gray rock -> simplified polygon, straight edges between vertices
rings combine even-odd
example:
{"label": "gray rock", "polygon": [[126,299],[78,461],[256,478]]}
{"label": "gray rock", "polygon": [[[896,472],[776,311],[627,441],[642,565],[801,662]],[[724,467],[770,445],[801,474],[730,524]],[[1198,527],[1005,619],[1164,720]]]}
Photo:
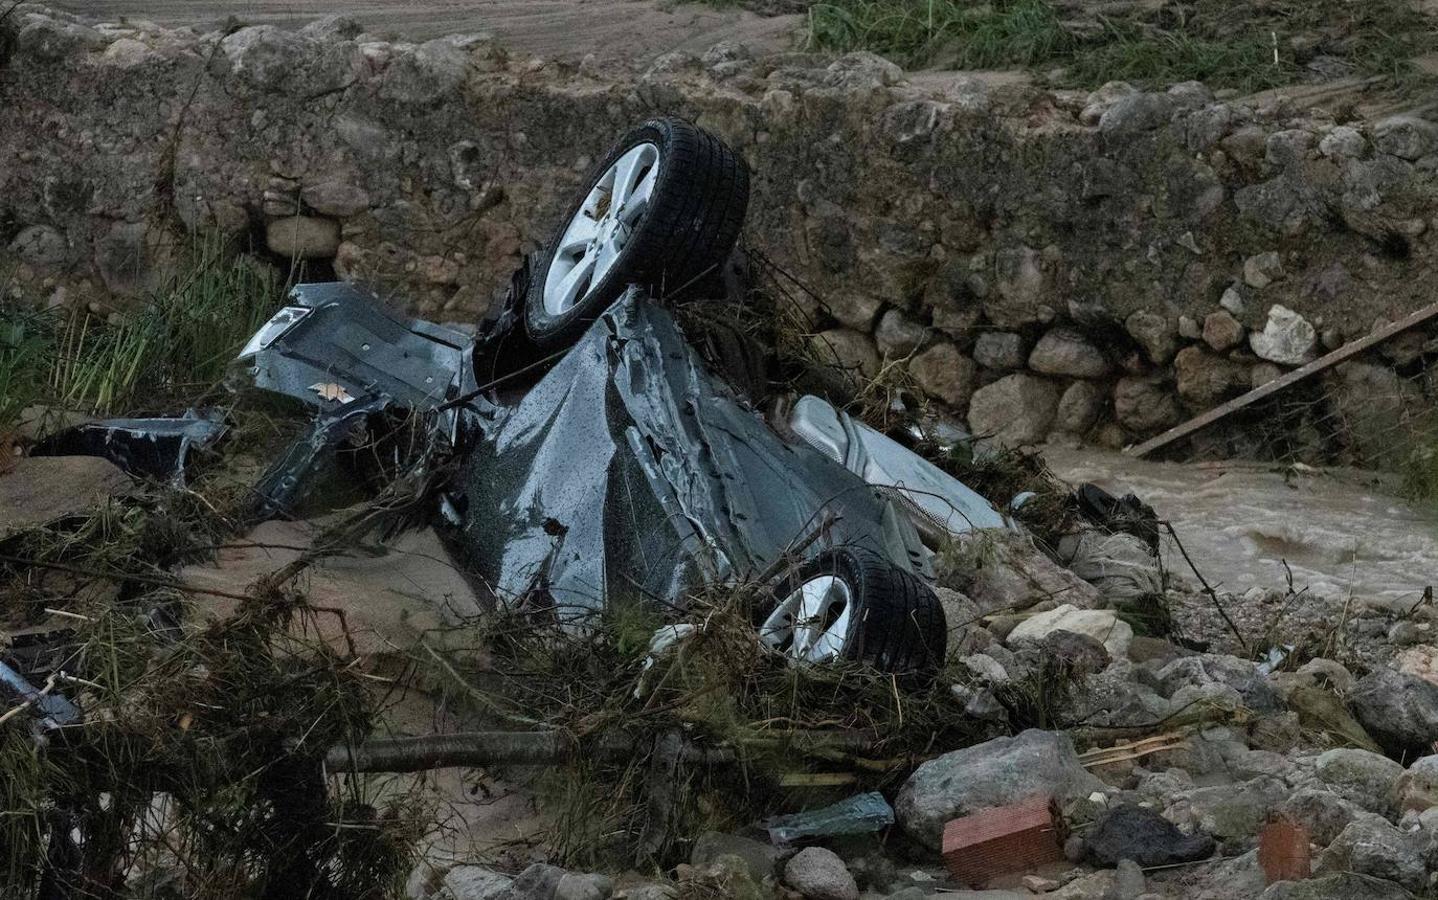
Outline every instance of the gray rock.
{"label": "gray rock", "polygon": [[1404,770],[1401,765],[1379,754],[1359,749],[1340,748],[1327,751],[1318,756],[1316,763],[1316,773],[1320,783],[1329,790],[1371,812],[1386,816],[1392,813],[1395,787]]}
{"label": "gray rock", "polygon": [[1055,416],[1059,399],[1057,390],[1051,382],[1031,375],[1018,373],[1003,378],[974,392],[969,403],[968,423],[973,435],[1010,447],[1038,443],[1046,436]]}
{"label": "gray rock", "polygon": [[1187,900],[1256,900],[1267,887],[1265,876],[1257,858],[1258,853],[1256,849],[1244,854],[1205,865],[1194,870],[1196,874],[1192,881],[1185,880],[1185,888],[1183,894]]}
{"label": "gray rock", "polygon": [[1336,419],[1358,463],[1374,467],[1391,468],[1402,465],[1410,449],[1404,442],[1394,440],[1395,435],[1412,426],[1409,419],[1426,404],[1418,387],[1389,368],[1361,360],[1342,364],[1323,377]]}
{"label": "gray rock", "polygon": [[1178,107],[1186,109],[1198,109],[1204,107],[1213,102],[1214,98],[1213,92],[1201,81],[1192,80],[1174,84],[1167,88],[1166,93],[1175,103]]}
{"label": "gray rock", "polygon": [[747,868],[750,876],[757,883],[774,876],[779,857],[778,851],[769,844],[740,836],[714,831],[702,833],[691,848],[690,863],[699,868],[708,867],[722,856],[735,856],[742,860]]}
{"label": "gray rock", "polygon": [[1429,886],[1424,856],[1427,841],[1423,835],[1403,832],[1376,816],[1364,816],[1350,823],[1318,858],[1315,870],[1318,875],[1341,872],[1358,874],[1393,882],[1415,892],[1422,892]]}
{"label": "gray rock", "polygon": [[801,851],[785,864],[783,882],[809,900],[858,900],[859,894],[857,883],[839,856],[827,849],[820,847],[810,847]]}
{"label": "gray rock", "polygon": [[220,49],[235,76],[261,89],[274,90],[292,78],[310,51],[307,42],[291,31],[272,25],[257,25],[240,29],[221,40]]}
{"label": "gray rock", "polygon": [[382,76],[379,93],[383,99],[409,104],[433,104],[452,94],[464,83],[469,71],[469,53],[451,39],[439,38],[422,44],[410,52],[396,53],[391,59]]}
{"label": "gray rock", "polygon": [[680,900],[680,891],[672,885],[659,883],[648,883],[638,885],[625,889],[622,895],[626,900]]}
{"label": "gray rock", "polygon": [[994,279],[996,291],[985,298],[983,308],[991,323],[998,328],[1006,330],[1020,328],[1048,321],[1054,317],[1053,308],[1046,302],[1049,298],[1047,285],[1040,254],[1032,248],[1025,246],[1001,248],[994,253]]}
{"label": "gray rock", "polygon": [[1099,131],[1111,140],[1128,137],[1146,131],[1152,131],[1168,123],[1176,107],[1174,99],[1166,95],[1151,93],[1140,93],[1121,97],[1103,113],[1099,121]]}
{"label": "gray rock", "polygon": [[155,259],[158,240],[163,234],[162,230],[151,231],[152,226],[142,222],[116,222],[96,243],[95,263],[105,287],[113,294],[127,297],[138,296],[154,288],[158,282],[159,273]]}
{"label": "gray rock", "polygon": [[536,863],[527,868],[511,882],[507,888],[495,896],[494,900],[554,900],[558,886],[567,874],[564,869],[543,863]]}
{"label": "gray rock", "polygon": [[1343,829],[1365,812],[1359,806],[1330,791],[1316,788],[1302,788],[1284,800],[1281,811],[1284,816],[1307,829],[1313,842],[1325,846],[1332,842]]}
{"label": "gray rock", "polygon": [[1114,398],[1115,418],[1124,428],[1141,435],[1162,430],[1177,424],[1183,418],[1183,412],[1173,391],[1166,386],[1162,379],[1150,377],[1126,377],[1120,379],[1115,387]]}
{"label": "gray rock", "polygon": [[298,35],[309,40],[321,41],[353,40],[364,33],[364,26],[358,21],[348,16],[340,14],[330,14],[308,23],[299,29]]}
{"label": "gray rock", "polygon": [[36,16],[21,28],[14,39],[16,55],[47,63],[58,62],[70,54],[102,49],[106,43],[104,37],[95,29],[73,22],[63,22]]}
{"label": "gray rock", "polygon": [[591,874],[567,873],[556,884],[552,900],[607,900],[614,892],[613,880],[602,874],[595,873]]}
{"label": "gray rock", "polygon": [[1079,117],[1084,125],[1094,126],[1099,124],[1104,113],[1122,98],[1139,94],[1139,89],[1127,82],[1111,80],[1089,94]]}
{"label": "gray rock", "polygon": [[1177,349],[1177,330],[1176,323],[1165,315],[1149,310],[1140,310],[1131,314],[1125,321],[1125,327],[1127,331],[1143,349],[1149,361],[1156,365],[1165,365],[1171,360]]}
{"label": "gray rock", "polygon": [[1229,350],[1242,343],[1246,332],[1241,323],[1226,309],[1205,315],[1203,326],[1203,339],[1214,350],[1221,353]]}
{"label": "gray rock", "polygon": [[1099,385],[1089,381],[1076,381],[1065,390],[1059,401],[1055,416],[1054,429],[1060,432],[1077,435],[1082,435],[1089,431],[1098,421],[1102,414],[1107,398],[1107,392]]}
{"label": "gray rock", "polygon": [[874,329],[876,317],[883,304],[881,300],[867,293],[849,290],[834,291],[825,298],[825,309],[843,325],[855,330],[867,333]]}
{"label": "gray rock", "polygon": [[1248,709],[1266,713],[1282,711],[1282,702],[1252,661],[1221,654],[1206,654],[1180,658],[1164,666],[1157,673],[1160,692],[1173,697],[1184,686],[1211,684],[1222,684],[1234,688]]}
{"label": "gray rock", "polygon": [[301,192],[301,201],[317,213],[326,216],[347,217],[366,210],[370,204],[370,197],[364,189],[346,180],[330,179],[304,186]]}
{"label": "gray rock", "polygon": [[1379,121],[1373,128],[1374,142],[1380,152],[1408,160],[1415,160],[1433,151],[1438,145],[1438,125],[1415,116],[1397,115]]}
{"label": "gray rock", "polygon": [[881,366],[881,360],[871,338],[867,335],[848,329],[839,328],[822,332],[809,338],[816,358],[826,365],[838,370],[856,387],[876,376]]}
{"label": "gray rock", "polygon": [[1268,136],[1265,146],[1266,159],[1269,164],[1281,168],[1286,168],[1302,162],[1315,143],[1315,135],[1310,131],[1299,129],[1288,129],[1275,132]]}
{"label": "gray rock", "polygon": [[1216,847],[1213,839],[1203,834],[1185,835],[1155,810],[1129,803],[1115,807],[1095,821],[1085,836],[1086,857],[1097,866],[1113,867],[1123,860],[1130,860],[1144,867],[1158,866],[1204,859],[1211,855]]}
{"label": "gray rock", "polygon": [[69,248],[64,236],[56,229],[47,225],[32,225],[21,230],[11,242],[9,248],[22,262],[39,270],[47,270],[59,267],[65,262],[69,252]]}
{"label": "gray rock", "polygon": [[903,70],[896,64],[876,54],[866,51],[856,51],[843,55],[828,66],[824,82],[829,86],[857,90],[873,90],[894,85],[903,80]]}
{"label": "gray rock", "polygon": [[924,326],[899,309],[890,309],[882,315],[875,330],[874,337],[880,352],[892,358],[908,356],[916,351],[926,342],[929,332]]}
{"label": "gray rock", "polygon": [[512,881],[510,877],[481,866],[471,865],[460,865],[451,869],[442,879],[441,894],[448,900],[495,900],[508,889]]}
{"label": "gray rock", "polygon": [[1263,777],[1240,783],[1217,785],[1199,788],[1189,793],[1185,801],[1195,827],[1226,845],[1249,846],[1267,819],[1268,815],[1289,793],[1285,783],[1276,779]]}
{"label": "gray rock", "polygon": [[951,819],[989,808],[1015,803],[1043,793],[1062,801],[1101,790],[1104,785],[1082,767],[1066,734],[1029,730],[1012,737],[1003,737],[946,754],[919,766],[900,791],[895,807],[899,824],[906,832],[929,848],[939,849],[944,825]]}
{"label": "gray rock", "polygon": [[332,219],[306,216],[293,216],[273,220],[268,223],[266,230],[266,244],[271,252],[288,259],[320,259],[335,257],[340,241],[340,224]]}
{"label": "gray rock", "polygon": [[1107,374],[1110,369],[1109,362],[1101,350],[1095,346],[1080,332],[1067,328],[1057,328],[1049,331],[1038,341],[1029,357],[1029,368],[1044,374],[1081,378],[1096,378]]}
{"label": "gray rock", "polygon": [[1284,277],[1285,273],[1280,257],[1276,251],[1268,251],[1246,258],[1243,269],[1245,283],[1252,288],[1261,289]]}
{"label": "gray rock", "polygon": [[1368,146],[1366,138],[1356,129],[1346,126],[1336,126],[1318,142],[1319,152],[1328,158],[1340,161],[1344,159],[1361,158],[1367,154]]}
{"label": "gray rock", "polygon": [[1428,755],[1414,761],[1398,779],[1394,786],[1394,808],[1399,814],[1411,810],[1421,812],[1429,808],[1438,807],[1438,755]]}
{"label": "gray rock", "polygon": [[1438,739],[1438,686],[1423,679],[1386,668],[1377,668],[1357,681],[1347,699],[1349,707],[1360,724],[1390,756],[1415,758],[1431,752],[1432,742]]}
{"label": "gray rock", "polygon": [[[1210,407],[1223,400],[1249,390],[1251,377],[1247,366],[1229,359],[1209,353],[1196,346],[1189,346],[1180,351],[1175,360],[1176,383],[1179,396],[1187,403],[1199,409]],[[1205,334],[1208,329],[1206,319]]]}
{"label": "gray rock", "polygon": [[987,368],[1003,370],[1022,368],[1027,360],[1027,351],[1023,337],[1018,334],[1006,332],[983,332],[976,340],[973,352],[975,361]]}
{"label": "gray rock", "polygon": [[1250,348],[1259,358],[1284,365],[1297,366],[1310,361],[1317,341],[1317,332],[1313,325],[1297,313],[1281,305],[1275,304],[1269,311],[1269,316],[1263,331],[1251,333],[1249,337]]}
{"label": "gray rock", "polygon": [[952,343],[939,343],[914,357],[909,363],[909,371],[920,389],[928,396],[941,400],[957,410],[962,410],[968,404],[973,393],[978,369],[974,362],[963,355]]}
{"label": "gray rock", "polygon": [[1246,305],[1243,295],[1235,284],[1225,290],[1219,301],[1221,307],[1235,317],[1240,317],[1245,313]]}
{"label": "gray rock", "polygon": [[1117,617],[1117,611],[1098,609],[1079,609],[1069,604],[1063,604],[1053,609],[1039,613],[1019,623],[1007,636],[1006,643],[1012,645],[1024,641],[1041,641],[1054,632],[1065,631],[1087,636],[1101,643],[1113,658],[1123,658],[1133,637],[1132,627]]}
{"label": "gray rock", "polygon": [[1207,151],[1228,135],[1237,120],[1233,108],[1227,104],[1219,103],[1194,111],[1189,114],[1185,123],[1184,136],[1185,143],[1190,152],[1199,153]]}
{"label": "gray rock", "polygon": [[1397,884],[1350,873],[1342,873],[1299,881],[1284,881],[1273,884],[1261,895],[1260,900],[1357,900],[1412,900],[1413,895]]}

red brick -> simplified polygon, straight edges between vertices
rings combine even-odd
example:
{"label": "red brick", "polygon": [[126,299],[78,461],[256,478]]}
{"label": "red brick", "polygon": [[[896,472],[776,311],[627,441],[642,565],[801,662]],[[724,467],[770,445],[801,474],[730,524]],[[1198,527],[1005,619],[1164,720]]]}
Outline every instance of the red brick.
{"label": "red brick", "polygon": [[962,883],[979,886],[1000,875],[1029,871],[1043,865],[1063,860],[1061,819],[1051,797],[1038,796],[1017,804],[986,810],[948,822],[943,833],[943,858],[951,874]]}
{"label": "red brick", "polygon": [[1258,859],[1268,885],[1280,881],[1293,881],[1306,879],[1311,875],[1310,840],[1308,829],[1285,818],[1274,818],[1260,831]]}

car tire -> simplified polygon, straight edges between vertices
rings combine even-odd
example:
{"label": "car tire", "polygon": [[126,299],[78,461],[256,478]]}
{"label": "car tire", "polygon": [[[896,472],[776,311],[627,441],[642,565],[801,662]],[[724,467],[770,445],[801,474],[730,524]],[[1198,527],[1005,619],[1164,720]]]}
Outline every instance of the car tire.
{"label": "car tire", "polygon": [[524,307],[525,328],[533,342],[550,351],[567,347],[632,284],[639,284],[667,299],[680,299],[686,289],[718,269],[731,254],[746,215],[749,195],[749,171],[743,159],[712,134],[680,119],[667,118],[648,121],[625,135],[593,170],[583,189],[571,203],[559,229],[536,260]]}
{"label": "car tire", "polygon": [[[794,660],[814,663],[843,659],[860,662],[890,674],[933,673],[945,659],[947,631],[943,609],[934,591],[919,578],[876,553],[853,547],[827,551],[800,567],[774,591],[775,604],[766,610],[759,626],[761,641]],[[796,617],[810,629],[807,634],[797,632],[794,626]],[[827,592],[824,600],[815,599],[820,591]]]}

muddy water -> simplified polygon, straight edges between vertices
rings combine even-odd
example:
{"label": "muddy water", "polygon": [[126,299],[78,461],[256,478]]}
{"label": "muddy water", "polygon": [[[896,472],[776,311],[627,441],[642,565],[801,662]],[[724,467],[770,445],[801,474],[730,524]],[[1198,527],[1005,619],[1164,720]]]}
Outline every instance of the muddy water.
{"label": "muddy water", "polygon": [[[1417,508],[1399,497],[1392,479],[1351,470],[1293,471],[1279,466],[1253,463],[1174,464],[1146,462],[1103,451],[1050,449],[1044,454],[1055,474],[1073,483],[1092,481],[1113,492],[1134,491],[1171,522],[1204,575],[1222,589],[1241,593],[1252,586],[1284,587],[1284,560],[1292,570],[1296,588],[1306,586],[1317,596],[1347,596],[1388,600],[1420,597],[1425,585],[1438,582],[1438,515]],[[1188,570],[1171,545],[1165,551],[1174,571]]]}

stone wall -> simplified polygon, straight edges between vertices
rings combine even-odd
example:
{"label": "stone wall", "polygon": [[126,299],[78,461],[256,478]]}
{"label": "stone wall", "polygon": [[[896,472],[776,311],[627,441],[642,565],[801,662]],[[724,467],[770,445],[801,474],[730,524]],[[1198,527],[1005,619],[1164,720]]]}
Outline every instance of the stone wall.
{"label": "stone wall", "polygon": [[683,114],[720,133],[748,157],[757,174],[746,239],[816,290],[816,329],[850,361],[871,369],[883,355],[907,358],[912,382],[981,429],[1028,441],[1063,432],[1117,445],[1146,436],[1432,300],[1438,125],[1407,117],[1364,123],[1278,99],[1218,97],[1192,82],[1151,94],[1112,84],[1091,95],[1046,92],[1000,79],[903,71],[872,55],[751,57],[741,48],[720,45],[699,58],[671,54],[645,72],[512,56],[482,34],[412,45],[374,40],[343,19],[324,20],[295,33],[262,26],[205,34],[141,24],[93,25],[25,3],[0,24],[0,263],[16,264],[15,295],[119,309],[148,287],[184,228],[250,235],[278,264],[304,257],[315,271],[378,281],[423,315],[455,321],[479,315],[522,254],[544,239],[594,158],[627,126],[655,114]]}

